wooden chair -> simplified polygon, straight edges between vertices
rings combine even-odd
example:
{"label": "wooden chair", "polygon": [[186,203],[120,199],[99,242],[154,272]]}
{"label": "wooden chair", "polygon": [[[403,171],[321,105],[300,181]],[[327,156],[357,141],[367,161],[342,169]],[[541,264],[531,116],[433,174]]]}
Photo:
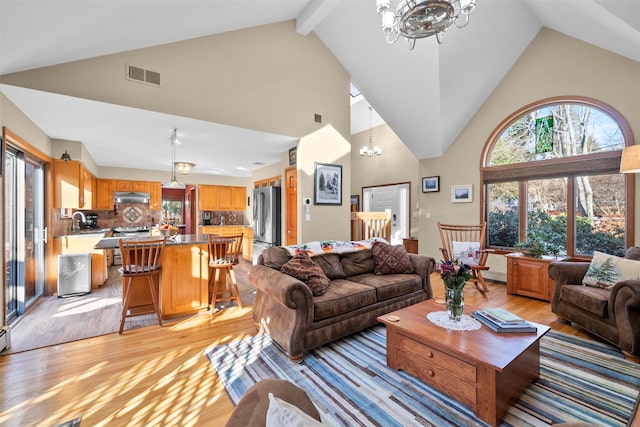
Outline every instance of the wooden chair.
{"label": "wooden chair", "polygon": [[[213,314],[215,311],[215,303],[221,301],[236,301],[239,307],[243,307],[233,268],[239,261],[239,255],[242,249],[242,241],[243,237],[240,233],[239,235],[228,236],[208,235],[209,259],[209,281],[208,285],[210,306]],[[220,276],[222,270],[224,273],[224,283],[221,282]]]}
{"label": "wooden chair", "polygon": [[365,240],[374,237],[380,237],[390,241],[391,237],[391,210],[387,210],[383,212],[350,212],[351,218],[351,241]]}
{"label": "wooden chair", "polygon": [[[162,253],[166,238],[149,240],[137,240],[120,239],[119,244],[122,260],[122,266],[119,270],[122,278],[127,280],[124,289],[124,297],[119,334],[122,334],[126,318],[146,314],[156,313],[159,326],[162,326],[162,315],[160,295],[160,276],[162,264]],[[132,304],[136,297],[133,297],[135,287],[146,285],[149,287],[152,303]],[[138,277],[146,279],[141,281]]]}
{"label": "wooden chair", "polygon": [[481,273],[490,269],[486,264],[488,254],[493,251],[485,249],[485,243],[486,223],[474,225],[461,225],[443,224],[438,221],[438,226],[442,245],[440,249],[441,250],[444,261],[458,259],[471,267],[472,277],[469,281],[474,283],[476,287],[483,293],[488,292],[487,285]]}

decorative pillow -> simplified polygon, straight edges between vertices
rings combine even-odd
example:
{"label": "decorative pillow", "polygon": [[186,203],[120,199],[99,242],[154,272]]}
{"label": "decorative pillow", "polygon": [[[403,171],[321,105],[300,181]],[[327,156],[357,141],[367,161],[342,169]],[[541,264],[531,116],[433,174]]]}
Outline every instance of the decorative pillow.
{"label": "decorative pillow", "polygon": [[626,259],[596,251],[594,251],[590,266],[582,281],[583,285],[609,289],[613,287],[619,281],[632,279],[636,280],[640,280],[640,261]]}
{"label": "decorative pillow", "polygon": [[400,245],[391,245],[381,242],[377,242],[373,247],[374,273],[377,275],[400,273],[413,273],[414,269],[404,246]]}
{"label": "decorative pillow", "polygon": [[314,296],[320,296],[325,294],[330,282],[329,278],[325,275],[321,267],[314,263],[306,251],[300,251],[292,258],[281,267],[280,271],[301,281],[308,285]]}
{"label": "decorative pillow", "polygon": [[297,407],[286,401],[273,396],[273,393],[268,393],[269,405],[266,416],[266,427],[281,427],[285,426],[292,427],[305,427],[322,426],[323,424]]}
{"label": "decorative pillow", "polygon": [[292,257],[287,250],[282,247],[275,246],[264,249],[262,253],[263,261],[263,265],[275,269],[280,270],[282,266]]}
{"label": "decorative pillow", "polygon": [[452,241],[452,252],[453,250],[452,258],[457,259],[464,263],[468,265],[477,265],[479,256],[480,242]]}

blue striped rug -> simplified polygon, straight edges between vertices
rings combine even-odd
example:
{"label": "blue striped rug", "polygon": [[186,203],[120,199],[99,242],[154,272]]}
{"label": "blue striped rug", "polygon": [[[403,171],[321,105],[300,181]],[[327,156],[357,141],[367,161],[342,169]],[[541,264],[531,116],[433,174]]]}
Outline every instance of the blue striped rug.
{"label": "blue striped rug", "polygon": [[[266,378],[283,378],[296,384],[307,392],[327,421],[335,426],[486,426],[484,422],[476,418],[471,410],[402,371],[395,371],[386,367],[385,326],[377,326],[306,353],[303,364],[290,363],[284,353],[263,334],[205,350],[207,355],[233,402],[237,403],[247,389],[259,380]],[[626,361],[618,350],[607,345],[585,340],[551,330],[541,340],[541,375],[509,410],[501,426],[544,426],[567,421],[584,421],[600,426],[624,426],[629,418],[640,387],[640,365]]]}

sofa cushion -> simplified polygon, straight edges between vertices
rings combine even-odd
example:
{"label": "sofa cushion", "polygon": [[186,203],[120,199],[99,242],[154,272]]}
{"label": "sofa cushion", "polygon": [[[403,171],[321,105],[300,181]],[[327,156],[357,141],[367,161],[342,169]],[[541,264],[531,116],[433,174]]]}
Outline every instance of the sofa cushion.
{"label": "sofa cushion", "polygon": [[359,308],[368,306],[376,302],[376,290],[372,287],[345,279],[338,279],[332,281],[327,291],[324,295],[313,298],[314,306],[314,321],[317,321],[335,316],[355,310]]}
{"label": "sofa cushion", "polygon": [[636,280],[640,280],[640,261],[626,259],[596,251],[594,251],[590,266],[582,281],[584,285],[610,289],[619,281],[632,279]]}
{"label": "sofa cushion", "polygon": [[263,259],[263,265],[277,270],[281,269],[283,265],[291,259],[291,255],[289,253],[286,248],[277,246],[264,249],[262,253]]}
{"label": "sofa cushion", "polygon": [[346,277],[338,254],[325,254],[312,257],[313,262],[314,262],[321,267],[325,275],[331,280],[336,279],[341,279]]}
{"label": "sofa cushion", "polygon": [[610,290],[602,288],[578,285],[563,285],[560,294],[560,299],[565,302],[573,305],[589,312],[599,317],[605,318],[608,317],[608,311],[607,307]]}
{"label": "sofa cushion", "polygon": [[329,286],[330,281],[319,266],[313,262],[307,252],[301,251],[288,261],[281,267],[281,272],[290,276],[294,277],[308,285],[314,296],[319,296],[324,294]]}
{"label": "sofa cushion", "polygon": [[416,274],[390,274],[382,276],[369,273],[349,277],[349,280],[369,286],[373,287],[376,291],[376,297],[377,301],[382,301],[411,293],[422,289],[422,281],[420,276]]}
{"label": "sofa cushion", "polygon": [[400,245],[391,245],[381,242],[376,242],[372,248],[374,264],[374,273],[378,275],[394,274],[399,273],[413,273],[414,269],[404,246]]}
{"label": "sofa cushion", "polygon": [[345,274],[347,278],[354,275],[373,272],[374,266],[373,255],[371,249],[366,249],[366,250],[343,254],[341,257],[341,263]]}

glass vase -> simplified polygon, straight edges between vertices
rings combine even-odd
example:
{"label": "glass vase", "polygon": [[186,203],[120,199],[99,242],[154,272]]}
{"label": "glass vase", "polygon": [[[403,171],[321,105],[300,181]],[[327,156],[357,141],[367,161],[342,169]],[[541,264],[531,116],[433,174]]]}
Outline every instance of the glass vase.
{"label": "glass vase", "polygon": [[463,313],[464,305],[464,297],[462,289],[456,289],[446,288],[446,301],[447,313],[450,320],[455,321],[460,321]]}

